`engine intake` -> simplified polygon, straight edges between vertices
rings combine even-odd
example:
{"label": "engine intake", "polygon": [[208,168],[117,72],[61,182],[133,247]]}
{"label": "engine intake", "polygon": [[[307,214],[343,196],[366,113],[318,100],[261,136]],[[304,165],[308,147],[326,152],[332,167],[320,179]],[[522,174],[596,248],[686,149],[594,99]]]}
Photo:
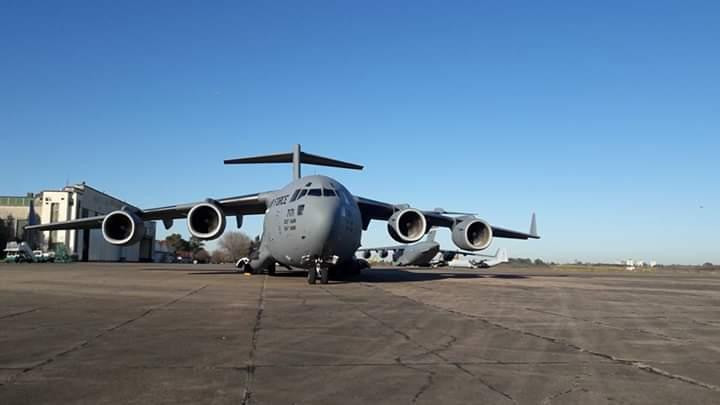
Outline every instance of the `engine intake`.
{"label": "engine intake", "polygon": [[134,244],[141,240],[145,233],[144,222],[136,215],[126,211],[118,210],[107,214],[103,220],[101,228],[104,239],[110,244],[122,246]]}
{"label": "engine intake", "polygon": [[421,239],[425,234],[427,230],[427,222],[425,216],[418,209],[408,208],[403,210],[395,212],[389,219],[387,225],[390,236],[399,243],[412,243]]}
{"label": "engine intake", "polygon": [[188,214],[187,219],[188,228],[191,235],[202,240],[210,240],[218,238],[224,232],[226,224],[226,219],[223,211],[217,204],[209,202],[198,204],[191,208]]}
{"label": "engine intake", "polygon": [[456,246],[464,250],[476,251],[486,249],[491,243],[493,238],[491,226],[486,222],[480,219],[466,219],[456,224],[452,229],[452,239]]}

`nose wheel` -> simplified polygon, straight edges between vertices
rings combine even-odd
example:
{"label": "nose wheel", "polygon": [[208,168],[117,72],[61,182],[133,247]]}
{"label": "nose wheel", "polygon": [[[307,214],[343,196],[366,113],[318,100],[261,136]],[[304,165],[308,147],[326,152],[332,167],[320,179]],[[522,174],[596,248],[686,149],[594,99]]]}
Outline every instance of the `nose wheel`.
{"label": "nose wheel", "polygon": [[329,269],[325,266],[323,266],[321,262],[317,262],[315,268],[308,271],[308,284],[315,284],[319,278],[321,284],[328,284],[329,280]]}

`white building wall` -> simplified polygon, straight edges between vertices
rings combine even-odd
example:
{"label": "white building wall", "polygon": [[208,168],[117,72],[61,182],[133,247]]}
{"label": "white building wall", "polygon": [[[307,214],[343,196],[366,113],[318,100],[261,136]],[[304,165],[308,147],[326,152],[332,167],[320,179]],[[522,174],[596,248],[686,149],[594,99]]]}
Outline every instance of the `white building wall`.
{"label": "white building wall", "polygon": [[[42,207],[39,211],[41,223],[51,223],[52,203],[58,203],[58,217],[55,221],[64,221],[106,214],[119,209],[128,204],[84,185],[68,186],[61,191],[46,191],[41,193]],[[106,242],[100,229],[90,229],[88,261],[138,261],[140,257],[140,243],[128,246],[117,246]],[[83,256],[84,230],[67,230],[65,231],[54,231],[52,242],[65,244],[71,254],[76,254],[81,260]],[[155,222],[145,223],[146,237],[154,240],[155,234]],[[50,231],[44,233],[44,249],[49,249]],[[149,249],[148,258],[152,259],[152,249]]]}

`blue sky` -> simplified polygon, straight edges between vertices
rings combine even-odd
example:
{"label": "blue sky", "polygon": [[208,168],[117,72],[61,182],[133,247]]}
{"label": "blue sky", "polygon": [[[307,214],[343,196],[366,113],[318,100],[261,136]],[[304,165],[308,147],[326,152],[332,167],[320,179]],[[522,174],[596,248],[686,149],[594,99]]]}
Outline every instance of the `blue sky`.
{"label": "blue sky", "polygon": [[[5,173],[0,194],[22,194],[81,181],[143,207],[248,193],[281,186],[290,179],[290,166],[223,167],[222,159],[288,150],[296,142],[305,150],[367,165],[363,173],[305,166],[305,173],[324,173],[336,178],[358,195],[420,207],[473,211],[496,225],[526,230],[532,210],[537,212],[542,241],[495,241],[492,248],[507,247],[511,255],[560,260],[652,259],[666,263],[720,262],[720,194],[718,190],[720,107],[718,2],[489,2],[471,1],[353,2],[349,1],[263,2],[115,1],[61,2],[3,1],[0,7],[0,138],[3,146],[0,167]],[[362,239],[365,246],[391,242],[383,223],[375,223]],[[253,235],[261,230],[261,219],[248,220],[244,230]],[[443,230],[438,238],[449,246],[449,233]],[[182,221],[171,230],[188,234]]]}

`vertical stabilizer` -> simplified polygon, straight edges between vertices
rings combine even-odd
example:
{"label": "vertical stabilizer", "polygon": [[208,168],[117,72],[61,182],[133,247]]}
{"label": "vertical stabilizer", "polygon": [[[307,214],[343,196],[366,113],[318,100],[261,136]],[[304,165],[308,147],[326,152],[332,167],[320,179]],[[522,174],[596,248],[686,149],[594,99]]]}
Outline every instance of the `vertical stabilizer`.
{"label": "vertical stabilizer", "polygon": [[499,263],[505,263],[509,262],[509,259],[507,251],[505,248],[500,248],[496,254],[498,262]]}
{"label": "vertical stabilizer", "polygon": [[532,215],[530,229],[529,234],[536,237],[538,236],[537,231],[536,219],[536,215],[534,212]]}
{"label": "vertical stabilizer", "polygon": [[301,148],[300,144],[296,144],[293,148],[292,160],[293,170],[293,179],[296,180],[301,178]]}

